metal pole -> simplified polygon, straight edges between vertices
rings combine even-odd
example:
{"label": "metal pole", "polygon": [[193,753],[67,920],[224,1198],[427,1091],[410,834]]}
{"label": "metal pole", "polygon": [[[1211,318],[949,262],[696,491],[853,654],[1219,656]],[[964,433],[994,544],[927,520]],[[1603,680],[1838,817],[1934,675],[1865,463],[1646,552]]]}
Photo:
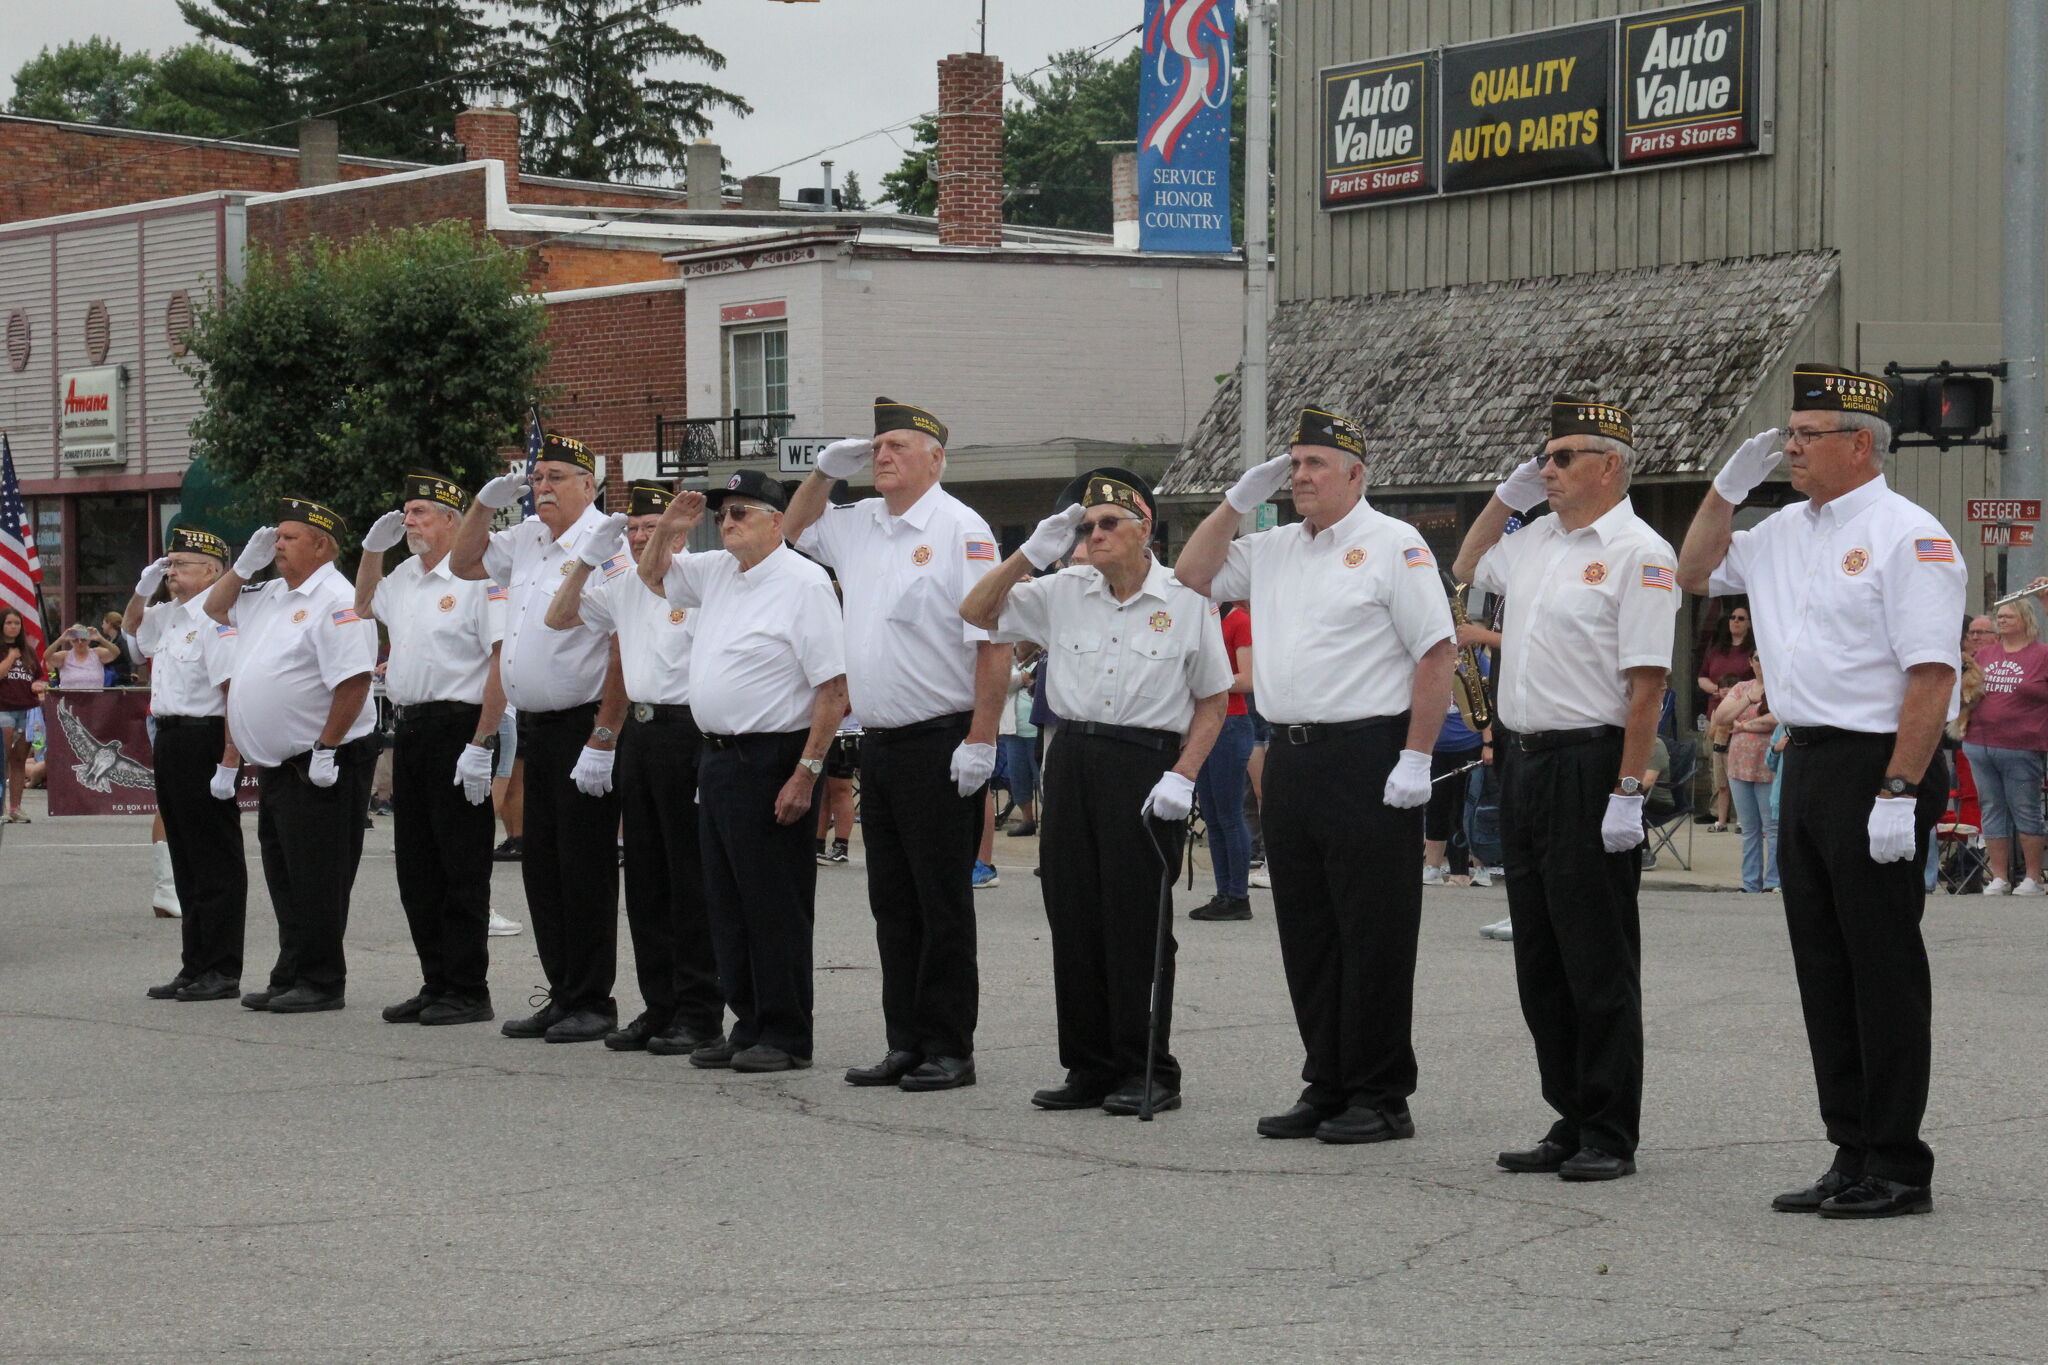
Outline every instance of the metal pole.
{"label": "metal pole", "polygon": [[[1251,0],[1246,9],[1247,97],[1244,178],[1245,258],[1246,264],[1244,338],[1240,399],[1241,445],[1239,468],[1248,469],[1267,460],[1269,271],[1270,168],[1273,0]],[[1254,526],[1256,512],[1245,515],[1245,529]]]}
{"label": "metal pole", "polygon": [[[2005,114],[2003,257],[2003,348],[2007,369],[2002,420],[2006,441],[2000,468],[2000,497],[2038,499],[2044,496],[2042,433],[2044,414],[2043,351],[2048,339],[2048,314],[2044,314],[2044,214],[2048,214],[2048,176],[2044,176],[2044,160],[2048,160],[2048,104],[2044,104],[2044,63],[2048,63],[2048,0],[2009,0]],[[2003,588],[2029,583],[2043,572],[2043,546],[2013,547]]]}

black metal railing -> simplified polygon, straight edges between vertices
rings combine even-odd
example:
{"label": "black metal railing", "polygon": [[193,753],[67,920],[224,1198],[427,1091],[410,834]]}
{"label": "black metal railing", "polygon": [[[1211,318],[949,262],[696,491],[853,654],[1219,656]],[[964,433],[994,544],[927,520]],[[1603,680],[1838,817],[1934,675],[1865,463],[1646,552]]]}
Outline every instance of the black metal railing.
{"label": "black metal railing", "polygon": [[750,414],[736,408],[728,417],[687,419],[656,417],[657,476],[663,478],[694,477],[705,473],[711,464],[774,457],[777,439],[789,432],[795,414],[789,412]]}

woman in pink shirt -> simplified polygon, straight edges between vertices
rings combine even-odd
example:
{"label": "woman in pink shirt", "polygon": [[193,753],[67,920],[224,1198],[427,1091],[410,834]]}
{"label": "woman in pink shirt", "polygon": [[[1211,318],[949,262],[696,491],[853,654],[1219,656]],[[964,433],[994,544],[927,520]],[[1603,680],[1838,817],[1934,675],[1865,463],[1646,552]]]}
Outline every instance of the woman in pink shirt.
{"label": "woman in pink shirt", "polygon": [[[1982,827],[1993,878],[1984,888],[1984,895],[2043,895],[2044,814],[2043,809],[2044,752],[2048,752],[2048,646],[2041,643],[2033,602],[2024,600],[2001,605],[1992,616],[1998,639],[1977,649],[1976,660],[1983,674],[1983,693],[1971,717],[1963,750],[1972,768],[1982,808]],[[2024,877],[2016,887],[2009,883],[2011,844],[2016,832],[2024,865]]]}

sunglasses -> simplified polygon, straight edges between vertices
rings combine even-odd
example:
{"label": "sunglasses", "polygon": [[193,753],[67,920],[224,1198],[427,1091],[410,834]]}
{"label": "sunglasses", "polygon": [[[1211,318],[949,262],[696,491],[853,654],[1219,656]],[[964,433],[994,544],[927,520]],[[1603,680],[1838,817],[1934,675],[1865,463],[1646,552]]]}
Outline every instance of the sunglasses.
{"label": "sunglasses", "polygon": [[717,510],[715,520],[720,523],[729,522],[737,524],[753,513],[768,510],[754,505],[729,503]]}
{"label": "sunglasses", "polygon": [[1119,523],[1138,520],[1138,518],[1122,515],[1111,515],[1101,517],[1084,519],[1079,525],[1079,533],[1083,536],[1090,536],[1099,531],[1112,532]]}
{"label": "sunglasses", "polygon": [[1552,463],[1560,470],[1568,469],[1573,459],[1578,456],[1584,455],[1597,457],[1608,453],[1590,448],[1568,448],[1558,451],[1539,454],[1538,459],[1539,470],[1545,462]]}

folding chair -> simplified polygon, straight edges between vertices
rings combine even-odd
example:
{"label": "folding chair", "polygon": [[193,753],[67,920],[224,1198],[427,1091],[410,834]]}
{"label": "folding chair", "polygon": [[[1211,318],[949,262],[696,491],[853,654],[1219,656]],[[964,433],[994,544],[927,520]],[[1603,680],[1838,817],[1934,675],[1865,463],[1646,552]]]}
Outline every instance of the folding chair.
{"label": "folding chair", "polygon": [[1981,833],[1981,814],[1976,788],[1967,758],[1958,748],[1953,755],[1957,777],[1950,789],[1948,809],[1936,827],[1939,884],[1951,895],[1979,892],[1992,876]]}
{"label": "folding chair", "polygon": [[[1649,827],[1647,848],[1653,862],[1661,851],[1669,851],[1683,870],[1690,871],[1694,801],[1693,789],[1698,767],[1699,741],[1688,739],[1669,746],[1671,757],[1670,785],[1677,806],[1659,822]],[[1686,836],[1687,850],[1682,855],[1675,847],[1675,836],[1682,829]]]}

